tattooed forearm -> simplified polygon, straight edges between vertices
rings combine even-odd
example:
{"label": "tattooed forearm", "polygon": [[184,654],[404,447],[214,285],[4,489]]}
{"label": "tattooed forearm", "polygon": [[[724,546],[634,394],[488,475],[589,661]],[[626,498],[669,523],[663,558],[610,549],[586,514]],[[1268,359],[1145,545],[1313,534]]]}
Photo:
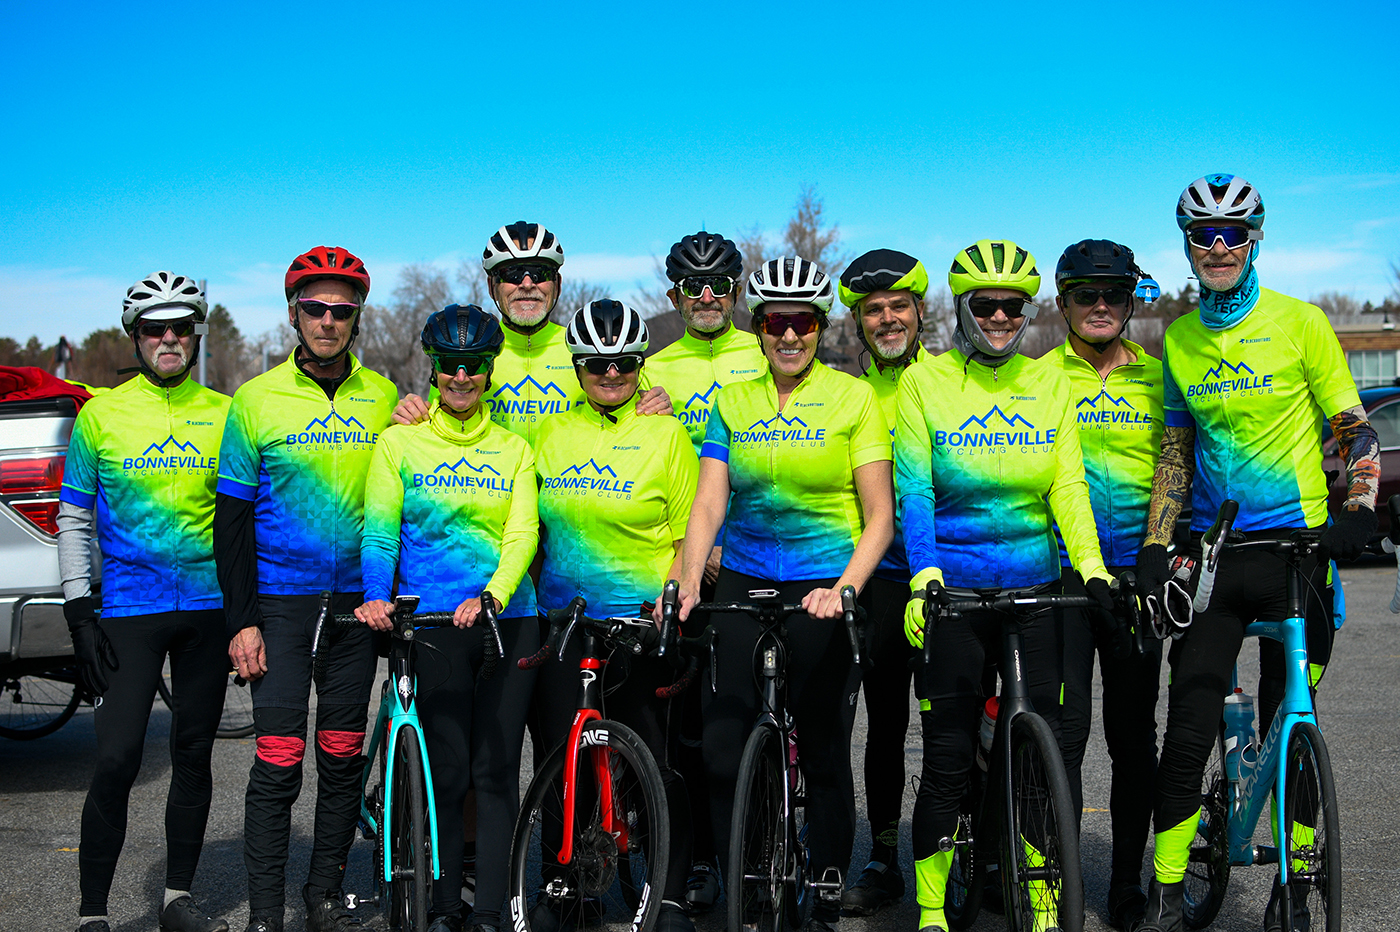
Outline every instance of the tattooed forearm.
{"label": "tattooed forearm", "polygon": [[1161,452],[1154,475],[1150,500],[1146,544],[1169,545],[1176,521],[1189,496],[1194,472],[1194,446],[1195,428],[1166,426],[1161,444]]}
{"label": "tattooed forearm", "polygon": [[1348,486],[1348,497],[1344,507],[1351,510],[1361,505],[1374,511],[1376,505],[1380,472],[1378,437],[1376,431],[1369,422],[1362,407],[1357,406],[1334,415],[1329,422],[1339,444],[1339,453],[1346,465],[1346,475]]}

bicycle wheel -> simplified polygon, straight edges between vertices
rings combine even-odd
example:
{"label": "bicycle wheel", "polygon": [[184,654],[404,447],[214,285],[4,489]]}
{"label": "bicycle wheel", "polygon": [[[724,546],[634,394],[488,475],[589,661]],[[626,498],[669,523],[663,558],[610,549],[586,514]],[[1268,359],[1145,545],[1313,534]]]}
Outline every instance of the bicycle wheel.
{"label": "bicycle wheel", "polygon": [[[1310,927],[1317,930],[1317,917],[1323,917],[1325,932],[1335,932],[1341,928],[1341,869],[1339,821],[1334,780],[1328,752],[1319,729],[1313,723],[1303,722],[1296,725],[1289,737],[1284,776],[1284,803],[1281,814],[1284,825],[1284,843],[1289,869],[1289,887],[1293,902],[1290,910],[1283,910],[1284,930]],[[1306,916],[1310,923],[1300,922]]]}
{"label": "bicycle wheel", "polygon": [[1007,830],[1000,845],[1006,918],[1013,932],[1028,932],[1052,925],[1064,932],[1082,932],[1084,921],[1084,904],[1076,824],[1069,787],[1058,745],[1048,724],[1038,715],[1026,712],[1012,719],[1010,774],[1012,809],[1003,823]]}
{"label": "bicycle wheel", "polygon": [[1201,799],[1202,814],[1196,838],[1192,845],[1184,879],[1186,884],[1183,916],[1187,928],[1194,930],[1204,929],[1213,922],[1223,902],[1230,875],[1230,865],[1228,845],[1228,798],[1229,788],[1225,767],[1224,733],[1222,724],[1203,773]]}
{"label": "bicycle wheel", "polygon": [[[660,772],[650,751],[632,729],[613,721],[593,721],[581,731],[577,780],[573,784],[575,807],[570,863],[559,864],[564,804],[564,745],[559,745],[535,771],[517,820],[511,855],[509,902],[515,932],[533,928],[589,927],[650,932],[660,911],[670,844],[668,814]],[[603,788],[611,791],[611,804],[605,804]]]}
{"label": "bicycle wheel", "polygon": [[54,733],[74,716],[82,697],[75,680],[54,679],[47,675],[25,675],[0,678],[0,737],[16,740],[32,740]]}
{"label": "bicycle wheel", "polygon": [[955,848],[945,889],[944,910],[949,927],[956,932],[969,928],[975,921],[979,912],[987,875],[985,862],[976,854],[975,843],[986,775],[974,767],[959,804],[959,814]]}
{"label": "bicycle wheel", "polygon": [[800,925],[803,901],[801,859],[786,813],[785,790],[788,777],[785,765],[788,744],[782,734],[769,725],[761,725],[749,735],[741,760],[736,787],[726,874],[728,929],[754,928],[761,932],[785,932]]}
{"label": "bicycle wheel", "polygon": [[[251,691],[245,684],[239,684],[236,679],[237,675],[236,671],[231,671],[228,675],[223,709],[220,722],[216,731],[216,737],[222,739],[242,738],[250,736],[254,731]],[[166,707],[173,710],[173,702],[170,684],[170,669],[167,661],[161,680],[157,684],[157,691]]]}
{"label": "bicycle wheel", "polygon": [[393,757],[394,769],[388,832],[385,842],[391,850],[391,881],[393,910],[390,918],[391,926],[411,932],[426,932],[428,924],[429,890],[431,882],[431,855],[428,830],[429,818],[422,759],[416,730],[409,724],[399,730]]}

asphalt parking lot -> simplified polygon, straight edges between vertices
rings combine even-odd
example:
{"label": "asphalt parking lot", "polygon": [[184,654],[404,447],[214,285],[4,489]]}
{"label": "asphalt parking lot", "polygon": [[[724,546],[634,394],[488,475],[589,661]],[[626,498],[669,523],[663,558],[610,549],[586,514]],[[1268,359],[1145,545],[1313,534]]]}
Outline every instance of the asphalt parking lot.
{"label": "asphalt parking lot", "polygon": [[[1395,566],[1376,563],[1343,571],[1350,618],[1338,634],[1333,661],[1320,690],[1319,711],[1337,779],[1343,845],[1345,921],[1351,929],[1393,928],[1400,909],[1400,869],[1388,859],[1400,840],[1400,738],[1396,710],[1400,708],[1400,618],[1385,610],[1394,586]],[[0,891],[0,932],[76,929],[79,821],[95,746],[90,710],[83,710],[57,734],[31,742],[0,741],[0,840],[9,879]],[[153,931],[164,878],[163,815],[169,772],[169,712],[157,702],[152,714],[142,771],[132,795],[127,840],[109,904],[114,931]],[[215,794],[204,853],[193,890],[203,905],[241,931],[247,915],[242,848],[243,793],[253,749],[252,739],[218,741],[214,755]],[[1102,918],[1109,852],[1108,761],[1097,726],[1085,765],[1085,808],[1082,845],[1089,911],[1086,929],[1108,929]],[[1212,929],[1257,931],[1268,894],[1268,868],[1235,869],[1224,908]],[[309,762],[306,789],[294,812],[288,930],[301,929],[300,886],[309,852],[315,766]],[[902,857],[911,889],[904,902],[872,918],[843,920],[842,928],[854,932],[917,929],[906,817]],[[368,890],[369,845],[360,840],[352,851],[346,890]],[[1241,657],[1241,682],[1253,692],[1257,654],[1247,643]],[[857,722],[855,763],[859,809],[862,813],[861,762],[864,711]],[[917,724],[907,739],[907,770],[912,777],[920,758]],[[858,825],[854,868],[859,871],[869,844],[868,825]],[[1000,916],[983,914],[975,929],[1004,929]],[[723,921],[716,914],[701,921],[700,932],[721,932]],[[382,927],[379,916],[365,915],[368,928]],[[1165,690],[1158,719],[1165,718]]]}

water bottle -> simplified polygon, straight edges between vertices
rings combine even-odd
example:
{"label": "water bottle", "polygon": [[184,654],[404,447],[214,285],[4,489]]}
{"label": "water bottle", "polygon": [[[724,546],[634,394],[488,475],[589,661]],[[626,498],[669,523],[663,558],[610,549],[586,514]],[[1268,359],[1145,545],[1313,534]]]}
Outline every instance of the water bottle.
{"label": "water bottle", "polygon": [[1252,760],[1253,754],[1246,755],[1246,751],[1252,747],[1255,738],[1254,719],[1254,702],[1251,696],[1243,692],[1242,688],[1236,687],[1233,693],[1227,696],[1225,700],[1224,711],[1226,756],[1225,766],[1228,779],[1233,782],[1239,779],[1241,758]]}
{"label": "water bottle", "polygon": [[991,697],[986,702],[982,713],[979,731],[979,744],[976,755],[976,764],[985,773],[988,769],[999,706],[997,697]]}

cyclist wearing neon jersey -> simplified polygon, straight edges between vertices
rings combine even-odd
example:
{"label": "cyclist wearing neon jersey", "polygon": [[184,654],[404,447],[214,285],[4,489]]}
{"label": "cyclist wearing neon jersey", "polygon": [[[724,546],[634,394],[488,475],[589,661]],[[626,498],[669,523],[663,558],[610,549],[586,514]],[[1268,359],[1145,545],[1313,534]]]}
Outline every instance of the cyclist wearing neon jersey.
{"label": "cyclist wearing neon jersey", "polygon": [[[1253,264],[1263,235],[1264,207],[1257,190],[1240,176],[1212,174],[1194,181],[1179,197],[1176,215],[1186,253],[1201,284],[1199,309],[1173,322],[1166,332],[1163,361],[1166,426],[1152,488],[1147,533],[1137,566],[1144,586],[1157,587],[1167,578],[1166,546],[1183,503],[1191,495],[1193,539],[1210,526],[1225,498],[1240,503],[1235,527],[1251,536],[1275,538],[1297,529],[1328,525],[1327,484],[1320,455],[1323,417],[1329,421],[1346,463],[1349,498],[1321,539],[1325,549],[1339,559],[1355,559],[1377,526],[1375,509],[1379,472],[1378,439],[1364,412],[1337,338],[1320,308],[1260,287]],[[1168,720],[1158,769],[1154,810],[1155,868],[1144,929],[1166,932],[1182,928],[1184,875],[1199,816],[1202,777],[1247,623],[1287,616],[1285,569],[1281,561],[1260,552],[1222,555],[1211,604],[1171,646]],[[1283,651],[1278,641],[1260,639],[1259,734],[1266,734],[1283,694]],[[1330,602],[1307,599],[1308,660],[1317,670],[1329,660],[1332,634]],[[1264,914],[1266,930],[1284,927],[1277,885]],[[1294,927],[1306,927],[1306,897],[1295,895]],[[1326,588],[1326,560],[1310,575],[1311,592]]]}
{"label": "cyclist wearing neon jersey", "polygon": [[[907,600],[909,572],[897,509],[894,540],[860,598],[867,613],[867,638],[871,662],[862,672],[868,721],[865,761],[866,802],[873,843],[868,863],[841,901],[846,915],[869,915],[903,898],[905,885],[898,861],[898,836],[904,790],[905,737],[909,721],[910,659],[915,655],[903,632],[904,607]],[[900,377],[910,365],[927,356],[919,341],[928,276],[925,267],[913,256],[883,248],[859,256],[840,276],[839,295],[858,323],[857,336],[872,358],[861,378],[873,387],[891,432],[894,423],[896,391]]]}
{"label": "cyclist wearing neon jersey", "polygon": [[[539,427],[549,415],[567,411],[584,399],[571,381],[573,367],[564,340],[564,327],[549,319],[561,293],[564,252],[558,238],[541,224],[519,221],[502,227],[489,238],[481,259],[488,290],[502,316],[504,343],[493,372],[493,388],[485,400],[492,420],[534,443]],[[426,403],[416,395],[409,394],[394,412],[395,423],[416,423],[428,416],[428,405],[436,400],[434,389]],[[664,391],[652,390],[641,399],[642,414],[671,413],[671,404]]]}
{"label": "cyclist wearing neon jersey", "polygon": [[[695,502],[685,538],[681,593],[682,620],[698,601],[704,566],[719,527],[724,526],[723,561],[715,592],[718,601],[747,601],[750,590],[776,588],[783,602],[802,604],[809,617],[788,620],[787,685],[807,787],[806,821],[810,831],[811,876],[839,884],[850,861],[855,819],[850,747],[859,677],[840,618],[842,586],[863,590],[894,537],[889,432],[871,386],[823,365],[815,355],[834,297],[832,281],[810,261],[799,257],[774,259],[753,272],[748,279],[748,300],[768,366],[762,377],[721,387],[709,418]],[[728,851],[733,800],[743,745],[759,714],[760,698],[752,670],[758,627],[746,614],[711,615],[717,634],[714,682],[704,687],[704,747],[711,798],[712,825],[719,851]],[[813,905],[809,928],[824,932],[839,923],[840,894],[823,897]]]}
{"label": "cyclist wearing neon jersey", "polygon": [[[733,313],[743,289],[742,256],[732,240],[702,231],[684,237],[672,246],[665,263],[666,275],[673,285],[666,294],[686,325],[681,338],[654,353],[648,360],[643,378],[665,387],[679,407],[675,414],[685,426],[698,456],[703,442],[711,408],[721,386],[759,376],[767,364],[751,333],[733,323]],[[687,785],[693,815],[695,851],[686,893],[687,908],[695,914],[711,909],[719,895],[719,870],[711,831],[702,747],[702,725],[699,690],[688,690],[682,695],[680,768]],[[711,595],[721,565],[722,547],[714,547],[704,569],[705,595]]]}
{"label": "cyclist wearing neon jersey", "polygon": [[[371,281],[362,261],[344,249],[318,246],[293,261],[284,279],[289,318],[299,343],[285,362],[242,385],[233,398],[221,446],[214,529],[215,555],[232,638],[228,653],[252,690],[257,747],[246,793],[244,850],[249,882],[250,932],[279,932],[282,928],[291,807],[300,793],[306,738],[314,629],[322,590],[333,591],[332,610],[346,613],[363,603],[360,554],[365,477],[375,442],[388,422],[397,396],[393,385],[349,354]],[[340,882],[358,814],[362,748],[375,661],[368,630],[338,629],[322,653],[326,676],[317,686],[316,757],[318,784],[314,840],[304,898],[312,931],[349,928],[355,922],[341,904]]]}
{"label": "cyclist wearing neon jersey", "polygon": [[[364,536],[361,549],[366,601],[355,613],[376,630],[390,629],[393,591],[418,594],[420,612],[454,612],[456,627],[423,630],[417,637],[428,649],[417,652],[418,707],[428,751],[437,817],[439,859],[444,876],[433,884],[430,932],[462,932],[463,810],[469,789],[475,790],[477,863],[473,926],[498,930],[506,891],[509,854],[518,807],[520,756],[535,671],[520,670],[514,662],[539,648],[533,587],[522,583],[538,542],[534,458],[525,439],[492,422],[482,403],[502,341],[500,321],[477,306],[451,305],[429,316],[420,341],[432,364],[440,399],[427,422],[387,429],[376,447],[366,480]],[[484,589],[494,595],[504,653],[490,678],[479,680],[488,628],[478,622]]]}
{"label": "cyclist wearing neon jersey", "polygon": [[[578,310],[568,327],[566,339],[587,402],[545,422],[537,438],[536,466],[540,484],[539,512],[543,530],[539,601],[542,612],[565,608],[576,595],[586,599],[590,617],[637,617],[642,603],[653,597],[667,579],[679,576],[680,548],[696,487],[698,460],[684,428],[676,419],[639,417],[636,411],[638,386],[649,337],[645,323],[635,309],[615,300],[597,300]],[[652,658],[615,655],[608,660],[604,680],[605,716],[633,728],[649,747],[661,771],[669,808],[671,848],[662,906],[656,928],[662,932],[691,932],[694,923],[682,912],[690,863],[690,808],[685,784],[676,768],[680,722],[669,699],[656,698],[655,689],[669,685],[676,676],[668,663]],[[580,643],[569,644],[562,663],[545,663],[537,692],[541,744],[552,749],[567,736],[577,705]],[[567,927],[580,921],[542,893],[532,915],[531,928]]]}
{"label": "cyclist wearing neon jersey", "polygon": [[[1053,353],[1068,378],[1102,556],[1113,576],[1133,567],[1146,529],[1148,499],[1162,431],[1162,363],[1123,336],[1137,304],[1135,293],[1140,279],[1146,279],[1129,248],[1106,240],[1084,240],[1065,249],[1056,269],[1057,304],[1070,331],[1063,348]],[[1103,732],[1112,763],[1110,802],[1113,848],[1107,908],[1110,925],[1125,930],[1142,917],[1147,897],[1141,886],[1142,861],[1151,819],[1151,787],[1156,765],[1156,706],[1161,652],[1159,640],[1148,637],[1144,655],[1133,655],[1126,625],[1105,625],[1097,614],[1070,608],[1064,612],[1064,705],[1062,713],[1064,760],[1077,817],[1084,810],[1081,771],[1092,719],[1092,684],[1096,652],[1102,679]],[[1062,545],[1062,583],[1067,594],[1083,595],[1082,587]]]}
{"label": "cyclist wearing neon jersey", "polygon": [[[139,773],[149,713],[168,656],[179,714],[172,719],[170,784],[166,812],[167,868],[159,926],[171,932],[226,932],[229,926],[197,909],[189,893],[201,851],[212,797],[211,757],[228,675],[222,602],[214,570],[211,533],[217,452],[230,400],[187,377],[198,356],[207,312],[206,296],[192,279],[161,270],[130,286],[123,303],[122,323],[134,349],[141,375],[85,403],[77,416],[69,444],[58,513],[58,550],[68,623],[84,689],[94,697],[97,761],[81,820],[79,932],[108,932],[108,896],[125,836],[130,791]],[[90,585],[90,541],[95,531],[102,547],[102,621]]]}
{"label": "cyclist wearing neon jersey", "polygon": [[[1009,240],[981,240],[956,254],[948,278],[958,313],[952,351],[906,371],[898,386],[895,451],[907,554],[913,575],[905,628],[911,644],[923,648],[923,591],[933,578],[957,592],[991,587],[1049,593],[1060,590],[1060,562],[1053,526],[1058,523],[1072,561],[1090,592],[1106,610],[1112,603],[1086,484],[1070,386],[1057,360],[1026,358],[1015,351],[1027,332],[1040,279],[1033,256]],[[942,620],[931,633],[931,657],[919,673],[924,763],[913,815],[913,843],[921,930],[947,929],[942,905],[953,850],[942,842],[955,836],[959,803],[974,756],[983,695],[981,674],[989,652],[999,657],[1000,618],[994,613],[980,612]],[[1052,612],[1044,611],[1024,624],[1024,675],[1034,708],[1059,734],[1061,655]],[[1037,916],[1053,925],[1056,916]]]}

